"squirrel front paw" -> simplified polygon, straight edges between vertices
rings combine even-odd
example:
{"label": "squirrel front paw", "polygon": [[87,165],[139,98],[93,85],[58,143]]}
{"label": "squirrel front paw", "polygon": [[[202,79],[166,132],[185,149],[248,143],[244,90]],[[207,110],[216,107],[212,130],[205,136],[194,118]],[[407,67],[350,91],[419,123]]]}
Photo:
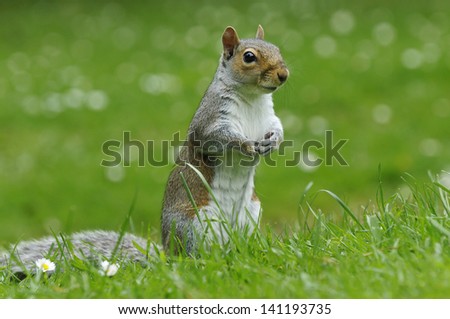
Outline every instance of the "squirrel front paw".
{"label": "squirrel front paw", "polygon": [[260,143],[256,141],[247,140],[241,144],[241,153],[245,154],[243,155],[254,156],[259,153],[258,148],[259,150],[259,145]]}
{"label": "squirrel front paw", "polygon": [[270,132],[269,132],[264,135],[264,139],[259,142],[257,148],[256,146],[256,150],[259,154],[264,156],[267,155],[273,151],[277,149],[281,141],[281,135],[276,132],[272,131]]}

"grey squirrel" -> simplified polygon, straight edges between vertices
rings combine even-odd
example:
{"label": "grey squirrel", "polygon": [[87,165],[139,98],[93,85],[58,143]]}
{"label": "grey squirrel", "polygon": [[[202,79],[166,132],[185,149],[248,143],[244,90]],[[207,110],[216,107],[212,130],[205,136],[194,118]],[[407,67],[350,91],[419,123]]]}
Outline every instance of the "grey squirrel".
{"label": "grey squirrel", "polygon": [[[261,211],[260,202],[254,191],[254,175],[260,156],[264,156],[277,149],[283,138],[283,129],[279,119],[274,112],[272,94],[288,79],[289,73],[277,46],[265,41],[263,28],[259,25],[254,39],[240,39],[235,29],[228,26],[222,36],[223,50],[215,76],[203,97],[188,129],[187,141],[179,153],[176,164],[169,177],[164,195],[161,220],[162,239],[163,249],[175,253],[195,254],[200,244],[214,240],[221,244],[227,242],[228,235],[224,225],[237,229],[251,230],[258,226]],[[117,232],[96,230],[75,233],[67,237],[74,253],[80,257],[94,258],[99,255],[110,259],[116,249],[121,257],[134,261],[145,261],[149,257],[136,247],[146,248],[147,240],[127,233],[121,238]],[[0,265],[11,264],[14,272],[24,268],[32,270],[37,259],[55,254],[62,246],[51,236],[35,240],[21,242],[7,253],[0,254]],[[148,249],[150,255],[155,255],[155,246]],[[212,192],[208,191],[205,181],[209,184]]]}

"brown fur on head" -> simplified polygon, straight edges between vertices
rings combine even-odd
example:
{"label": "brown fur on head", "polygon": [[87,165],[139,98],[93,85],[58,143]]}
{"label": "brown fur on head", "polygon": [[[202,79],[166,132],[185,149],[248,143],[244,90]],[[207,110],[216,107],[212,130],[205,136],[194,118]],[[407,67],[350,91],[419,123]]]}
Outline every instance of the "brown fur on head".
{"label": "brown fur on head", "polygon": [[237,82],[244,85],[245,89],[255,92],[262,93],[270,93],[274,91],[279,87],[287,80],[289,73],[278,48],[274,45],[268,42],[264,41],[264,31],[261,25],[259,25],[254,39],[240,39],[235,29],[230,26],[226,28],[222,36],[222,41],[224,50],[222,58],[222,64],[230,73],[232,79]]}

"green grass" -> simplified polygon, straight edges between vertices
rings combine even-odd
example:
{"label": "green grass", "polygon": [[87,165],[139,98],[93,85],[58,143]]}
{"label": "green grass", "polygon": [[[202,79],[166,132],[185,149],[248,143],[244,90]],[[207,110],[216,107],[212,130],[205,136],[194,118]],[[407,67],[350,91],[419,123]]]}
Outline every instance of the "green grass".
{"label": "green grass", "polygon": [[[160,207],[166,181],[171,165],[138,167],[134,160],[129,167],[107,169],[99,164],[105,157],[100,148],[106,140],[121,139],[124,131],[129,131],[133,139],[159,142],[170,139],[176,131],[183,137],[203,93],[214,74],[220,52],[220,36],[226,26],[233,25],[242,38],[254,36],[258,23],[264,26],[267,39],[279,46],[291,72],[288,82],[274,96],[276,111],[284,125],[286,139],[294,141],[297,151],[306,140],[316,139],[323,142],[325,129],[332,130],[336,139],[349,139],[342,153],[350,166],[322,165],[314,170],[281,165],[286,157],[278,156],[276,168],[263,165],[257,171],[256,190],[264,208],[262,241],[249,241],[226,253],[216,251],[206,259],[157,262],[149,269],[130,267],[110,280],[88,272],[67,272],[42,281],[30,278],[19,284],[2,285],[2,296],[47,296],[76,297],[121,296],[124,281],[134,283],[128,296],[208,296],[356,296],[443,296],[449,270],[443,266],[448,263],[448,223],[435,196],[438,189],[427,184],[429,174],[441,176],[436,180],[449,187],[450,155],[450,97],[448,88],[450,65],[450,2],[443,0],[417,1],[250,1],[234,0],[225,2],[197,1],[182,2],[173,0],[144,2],[76,1],[1,1],[0,6],[0,224],[0,246],[53,233],[69,233],[86,229],[119,229],[134,195],[138,193],[130,231],[144,235],[149,228],[151,238],[159,242]],[[377,193],[381,163],[384,192],[394,194],[383,203]],[[170,86],[157,89],[148,84],[152,75],[163,77]],[[298,209],[298,203],[309,183],[310,208]],[[411,188],[403,177],[413,175],[424,189]],[[377,224],[378,218],[381,230],[371,232],[369,225]],[[154,157],[161,158],[162,150],[157,146]],[[303,219],[314,225],[310,230],[304,227]],[[300,224],[301,226],[283,232],[287,226]],[[207,282],[223,282],[218,289]],[[364,226],[358,227],[351,214]]]}
{"label": "green grass", "polygon": [[352,211],[338,198],[337,204],[342,205],[342,218],[335,222],[326,214],[315,208],[311,201],[321,193],[306,194],[300,210],[299,225],[278,235],[270,226],[247,236],[232,231],[230,243],[224,247],[212,247],[210,251],[197,258],[167,256],[161,252],[160,256],[151,259],[146,267],[139,264],[123,263],[117,274],[110,278],[101,276],[96,267],[85,263],[57,261],[67,269],[50,276],[31,276],[19,282],[7,277],[0,285],[0,297],[32,298],[449,298],[450,266],[450,190],[437,183],[419,184],[411,178],[407,181],[411,188],[412,198],[406,199],[397,194],[384,198],[381,188],[378,197],[378,204],[367,209],[362,217],[357,219]]}

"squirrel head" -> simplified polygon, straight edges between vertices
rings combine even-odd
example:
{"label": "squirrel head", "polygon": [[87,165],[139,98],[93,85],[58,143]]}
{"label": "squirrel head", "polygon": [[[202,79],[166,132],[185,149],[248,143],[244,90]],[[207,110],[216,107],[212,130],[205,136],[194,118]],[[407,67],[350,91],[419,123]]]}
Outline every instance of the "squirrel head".
{"label": "squirrel head", "polygon": [[261,25],[259,25],[254,39],[246,39],[240,40],[236,30],[230,26],[226,28],[222,36],[223,50],[223,54],[221,58],[221,65],[232,79],[246,90],[255,93],[272,93],[284,83],[285,83],[289,75],[289,72],[284,62],[279,49],[274,45],[268,42],[264,41],[264,31]]}

